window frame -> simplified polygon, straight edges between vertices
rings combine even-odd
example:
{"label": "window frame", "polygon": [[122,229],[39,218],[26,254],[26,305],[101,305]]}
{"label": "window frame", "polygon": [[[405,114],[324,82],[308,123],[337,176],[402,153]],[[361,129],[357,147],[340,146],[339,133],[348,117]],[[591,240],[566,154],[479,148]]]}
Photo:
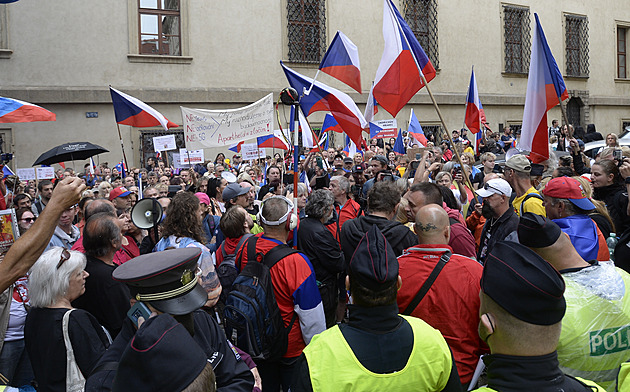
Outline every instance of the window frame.
{"label": "window frame", "polygon": [[[507,3],[501,3],[501,17],[503,56],[503,74],[525,77],[528,75],[531,55],[531,12],[529,6]],[[509,20],[506,16],[507,11],[519,11],[523,13],[520,23],[520,42],[516,42],[508,41],[508,26]],[[508,69],[510,63],[515,63],[515,61],[509,61],[508,57],[511,51],[511,45],[520,45],[520,53],[519,66],[514,65]],[[510,59],[517,59],[511,55]]]}
{"label": "window frame", "polygon": [[[162,8],[150,9],[152,8],[141,8],[139,3],[143,0],[138,0],[138,46],[139,54],[158,55],[162,56],[166,55],[175,56],[181,56],[182,52],[181,43],[182,39],[181,28],[181,17],[180,13],[181,7],[181,2],[177,0],[179,4],[178,10],[169,10]],[[158,20],[157,26],[158,30],[156,35],[158,43],[158,53],[142,53],[142,17],[144,15],[153,15],[157,16]],[[178,18],[177,34],[165,34],[162,30],[162,23],[160,23],[163,17],[167,17],[168,16],[173,16]],[[179,37],[179,54],[169,54],[165,52],[165,44],[164,42],[166,37]],[[156,0],[158,3],[158,7],[162,6],[163,8],[165,0]],[[155,34],[144,34],[153,36]]]}
{"label": "window frame", "polygon": [[[439,37],[438,14],[438,5],[437,0],[404,0],[402,5],[404,18],[418,40],[436,70],[439,70]],[[426,18],[427,32],[414,28],[419,24],[414,21]],[[426,11],[424,15],[420,11]],[[419,6],[418,3],[425,3]],[[419,10],[420,7],[424,9]]]}
{"label": "window frame", "polygon": [[0,4],[0,59],[9,59],[13,52],[9,47],[9,27],[8,29],[9,21],[9,15],[8,4]]}
{"label": "window frame", "polygon": [[139,0],[127,0],[128,10],[128,52],[127,57],[129,62],[134,63],[153,63],[176,64],[191,64],[193,59],[190,55],[189,44],[189,17],[190,0],[180,0],[180,41],[181,55],[177,56],[166,55],[144,54],[140,54],[140,27]]}
{"label": "window frame", "polygon": [[[627,35],[628,28],[624,26],[617,25],[616,50],[617,54],[616,58],[617,68],[617,79],[628,79],[627,66]],[[621,41],[623,41],[623,51],[620,50],[621,45]],[[623,57],[623,66],[621,66],[621,57]],[[623,36],[623,40],[620,40],[620,36]],[[621,71],[623,68],[623,77]]]}
{"label": "window frame", "polygon": [[[286,46],[285,46],[287,62],[289,63],[309,65],[318,65],[326,52],[327,48],[327,29],[328,27],[326,9],[326,0],[287,0],[285,4],[285,32]],[[314,22],[299,20],[290,20],[291,15],[290,10],[291,3],[299,2],[303,10],[305,2],[312,3],[317,2],[319,20],[317,21],[319,36],[319,52],[315,58],[313,54],[304,49],[305,45],[297,50],[292,50],[292,41],[291,36],[295,34],[293,30],[295,25],[310,23],[315,26]],[[296,52],[303,52],[301,57],[295,56]],[[308,54],[314,57],[309,58],[303,54]],[[303,45],[306,39],[301,40]],[[306,33],[302,35],[306,37]],[[305,14],[302,11],[302,16]]]}
{"label": "window frame", "polygon": [[[615,23],[615,62],[616,71],[614,80],[617,82],[630,83],[630,71],[628,68],[629,62],[628,58],[628,54],[629,44],[628,39],[630,39],[630,21],[622,21],[616,20]],[[626,61],[625,65],[626,75],[625,77],[620,77],[619,73],[618,42],[618,29],[625,29],[626,48]]]}
{"label": "window frame", "polygon": [[[588,17],[584,15],[565,13],[563,15],[564,31],[565,59],[564,76],[568,78],[587,78],[590,76],[589,65],[589,46],[588,23]],[[570,33],[577,36],[578,46],[574,47],[570,46]],[[578,61],[570,61],[570,57],[574,57],[569,52],[574,53],[577,51]],[[577,25],[576,29],[570,30],[573,25]]]}

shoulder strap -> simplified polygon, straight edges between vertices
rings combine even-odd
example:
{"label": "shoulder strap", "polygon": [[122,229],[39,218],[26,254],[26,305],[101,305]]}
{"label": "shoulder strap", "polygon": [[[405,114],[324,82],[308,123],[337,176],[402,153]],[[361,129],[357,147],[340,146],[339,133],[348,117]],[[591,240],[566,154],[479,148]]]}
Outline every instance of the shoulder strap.
{"label": "shoulder strap", "polygon": [[458,219],[453,217],[449,217],[449,225],[452,225],[460,222],[459,221]]}
{"label": "shoulder strap", "polygon": [[524,213],[524,206],[526,201],[531,198],[534,197],[544,201],[544,198],[538,193],[534,192],[532,193],[528,193],[525,197],[520,206],[519,212],[521,213],[518,215],[522,217]]}
{"label": "shoulder strap", "polygon": [[248,261],[252,260],[252,256],[253,254],[255,259],[256,252],[256,244],[258,237],[252,236],[248,238],[246,243],[241,250],[240,257],[238,254],[235,261],[235,265],[240,272],[242,269],[242,260],[244,251],[246,248],[247,252]]}
{"label": "shoulder strap", "polygon": [[291,248],[284,244],[281,244],[276,246],[269,251],[264,255],[263,263],[270,269],[279,261],[286,257],[290,255],[299,252],[296,250]]}
{"label": "shoulder strap", "polygon": [[404,315],[410,315],[416,308],[427,293],[437,278],[439,274],[445,265],[450,259],[451,255],[451,251],[446,251],[442,256],[431,273],[409,305],[407,307],[402,313]]}

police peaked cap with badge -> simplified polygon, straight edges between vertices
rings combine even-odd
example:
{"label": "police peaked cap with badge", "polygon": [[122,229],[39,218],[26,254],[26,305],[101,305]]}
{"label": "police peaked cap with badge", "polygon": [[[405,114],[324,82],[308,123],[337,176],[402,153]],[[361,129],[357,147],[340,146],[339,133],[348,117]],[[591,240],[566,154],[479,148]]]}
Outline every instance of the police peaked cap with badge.
{"label": "police peaked cap with badge", "polygon": [[141,255],[117,267],[112,274],[113,279],[128,284],[132,297],[139,301],[148,302],[159,311],[173,315],[182,315],[190,313],[202,307],[207,300],[207,292],[198,284],[197,263],[201,253],[201,249],[194,247],[173,249]]}

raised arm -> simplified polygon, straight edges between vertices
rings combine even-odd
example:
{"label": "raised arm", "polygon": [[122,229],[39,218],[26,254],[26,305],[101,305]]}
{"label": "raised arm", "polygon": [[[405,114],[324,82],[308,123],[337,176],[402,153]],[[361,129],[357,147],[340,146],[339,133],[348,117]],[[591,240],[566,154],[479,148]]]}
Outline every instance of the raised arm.
{"label": "raised arm", "polygon": [[0,265],[0,291],[4,291],[8,287],[16,280],[25,274],[45,250],[52,236],[61,214],[80,200],[80,195],[86,187],[79,178],[69,177],[60,181],[53,192],[51,199],[30,229],[13,244]]}

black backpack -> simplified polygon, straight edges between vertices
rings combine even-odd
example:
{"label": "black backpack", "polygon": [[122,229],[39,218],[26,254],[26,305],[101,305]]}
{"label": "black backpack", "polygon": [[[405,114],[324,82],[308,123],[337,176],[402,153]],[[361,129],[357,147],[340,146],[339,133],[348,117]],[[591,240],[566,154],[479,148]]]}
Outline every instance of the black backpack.
{"label": "black backpack", "polygon": [[216,271],[222,287],[222,291],[220,295],[220,299],[223,304],[225,304],[227,298],[227,294],[231,291],[232,286],[239,272],[235,265],[236,254],[243,244],[253,234],[247,233],[241,237],[237,245],[233,254],[228,254],[225,250],[225,241],[220,245],[217,252],[221,252],[223,256],[223,260],[220,265],[216,269]]}
{"label": "black backpack", "polygon": [[298,251],[283,244],[276,246],[265,254],[260,252],[256,253],[256,243],[259,237],[249,237],[246,244],[248,257],[248,262],[234,281],[231,292],[227,295],[226,305],[224,310],[226,334],[236,346],[245,351],[255,360],[279,360],[286,352],[288,345],[288,335],[297,317],[295,313],[287,328],[285,326],[274,293],[270,270],[278,261]]}

